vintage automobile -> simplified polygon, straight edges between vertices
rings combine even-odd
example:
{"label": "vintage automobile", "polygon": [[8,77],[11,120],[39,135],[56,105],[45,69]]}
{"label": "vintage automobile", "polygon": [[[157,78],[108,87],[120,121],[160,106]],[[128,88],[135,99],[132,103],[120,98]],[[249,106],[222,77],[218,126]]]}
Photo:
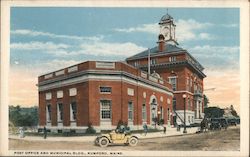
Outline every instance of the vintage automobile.
{"label": "vintage automobile", "polygon": [[132,146],[136,146],[138,142],[138,137],[135,136],[130,134],[131,133],[122,132],[122,133],[117,130],[115,130],[111,131],[112,132],[106,134],[102,134],[95,139],[95,144],[100,146],[101,147],[106,147],[111,144],[123,144]]}
{"label": "vintage automobile", "polygon": [[228,120],[227,118],[227,121],[229,125],[233,125],[236,126],[237,124],[237,119],[233,118],[229,118]]}
{"label": "vintage automobile", "polygon": [[228,125],[228,123],[226,119],[224,118],[212,118],[210,121],[211,125],[210,123],[210,130],[221,130],[221,128],[227,129]]}

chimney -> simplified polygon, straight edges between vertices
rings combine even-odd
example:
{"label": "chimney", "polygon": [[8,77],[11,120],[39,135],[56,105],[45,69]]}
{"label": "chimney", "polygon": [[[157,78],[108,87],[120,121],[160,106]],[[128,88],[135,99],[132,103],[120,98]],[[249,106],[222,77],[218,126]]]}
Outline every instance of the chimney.
{"label": "chimney", "polygon": [[165,49],[165,39],[163,35],[161,33],[158,38],[158,43],[157,41],[158,45],[158,48],[159,52],[163,52]]}

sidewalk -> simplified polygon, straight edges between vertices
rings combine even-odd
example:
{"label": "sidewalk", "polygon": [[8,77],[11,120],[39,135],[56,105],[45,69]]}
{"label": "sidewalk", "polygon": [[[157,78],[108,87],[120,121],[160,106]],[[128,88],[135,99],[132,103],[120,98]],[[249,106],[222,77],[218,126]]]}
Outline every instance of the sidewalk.
{"label": "sidewalk", "polygon": [[[62,141],[60,142],[67,141],[88,142],[94,142],[96,136],[83,136],[65,137],[53,137],[48,136],[47,139],[43,139],[43,137],[39,136],[25,136],[25,138],[19,138],[19,136],[17,135],[9,135],[9,139],[23,140],[28,141]],[[147,133],[146,137],[144,134],[145,133],[139,134],[133,134],[136,136],[140,139],[158,138],[163,137],[177,136],[189,134],[193,134],[199,129],[196,127],[192,127],[194,128],[187,128],[187,133],[184,134],[183,132],[183,128],[182,127],[180,131],[175,130],[177,129],[175,128],[167,128],[166,134],[165,134],[162,132]]]}

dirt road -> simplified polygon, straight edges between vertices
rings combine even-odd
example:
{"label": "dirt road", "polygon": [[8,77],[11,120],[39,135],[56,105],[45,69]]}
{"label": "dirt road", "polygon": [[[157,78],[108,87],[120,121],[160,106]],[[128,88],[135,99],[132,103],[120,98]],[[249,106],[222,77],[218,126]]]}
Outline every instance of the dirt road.
{"label": "dirt road", "polygon": [[177,150],[188,151],[194,150],[215,151],[227,151],[229,150],[234,151],[238,151],[240,148],[240,130],[239,126],[235,127],[231,127],[226,130],[217,131],[213,131],[205,133],[188,135],[182,136],[169,137],[149,139],[140,140],[137,146],[133,147],[121,145],[110,146],[106,148],[101,148],[93,144],[93,142],[62,142],[40,141],[42,142],[35,141],[13,140],[9,140],[9,149],[14,150],[135,150],[139,150],[171,151]]}

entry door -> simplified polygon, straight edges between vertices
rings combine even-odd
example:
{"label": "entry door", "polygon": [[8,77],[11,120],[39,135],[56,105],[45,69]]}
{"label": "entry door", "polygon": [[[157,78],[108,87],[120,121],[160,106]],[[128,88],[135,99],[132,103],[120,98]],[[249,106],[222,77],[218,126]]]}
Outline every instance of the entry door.
{"label": "entry door", "polygon": [[155,124],[156,123],[152,120],[156,117],[157,117],[157,105],[152,105],[151,103],[151,110],[150,108],[151,114],[151,118],[150,116],[151,120],[151,124]]}

